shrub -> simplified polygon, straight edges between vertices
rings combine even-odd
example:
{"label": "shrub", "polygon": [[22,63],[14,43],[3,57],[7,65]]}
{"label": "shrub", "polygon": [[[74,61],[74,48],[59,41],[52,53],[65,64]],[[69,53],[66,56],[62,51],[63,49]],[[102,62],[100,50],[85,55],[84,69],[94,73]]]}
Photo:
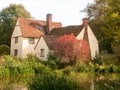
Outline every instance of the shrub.
{"label": "shrub", "polygon": [[90,71],[90,67],[85,64],[81,64],[77,63],[76,65],[75,63],[74,70],[77,72],[89,72]]}
{"label": "shrub", "polygon": [[119,89],[120,85],[120,82],[115,80],[115,81],[104,80],[100,80],[95,82],[96,84],[94,88],[94,90],[119,90],[120,88]]}
{"label": "shrub", "polygon": [[0,55],[6,55],[10,53],[10,49],[9,46],[3,44],[1,45],[0,46]]}
{"label": "shrub", "polygon": [[59,77],[55,75],[52,73],[43,73],[41,74],[37,77],[33,78],[31,82],[30,81],[28,85],[30,90],[79,90],[78,87],[77,83],[73,80],[66,79],[64,76],[59,76]]}
{"label": "shrub", "polygon": [[48,67],[40,63],[41,64],[36,65],[34,68],[35,75],[36,74],[40,74],[46,72],[51,72],[51,68]]}
{"label": "shrub", "polygon": [[51,51],[48,55],[48,60],[56,60],[57,58],[56,54],[55,56]]}
{"label": "shrub", "polygon": [[57,61],[55,60],[50,60],[47,62],[47,66],[53,69],[56,69],[60,66],[57,65]]}
{"label": "shrub", "polygon": [[114,73],[115,71],[115,73],[119,72],[119,70],[118,66],[114,65],[111,66],[111,67]]}
{"label": "shrub", "polygon": [[72,69],[72,67],[68,66],[66,67],[62,70],[64,75],[69,75],[71,73]]}
{"label": "shrub", "polygon": [[86,41],[84,40],[77,40],[75,36],[73,35],[75,34],[71,34],[67,35],[63,35],[58,38],[57,39],[54,45],[54,51],[57,56],[60,57],[61,62],[67,63],[71,63],[75,62],[75,59],[78,60],[80,59],[84,61],[89,57],[89,48]]}
{"label": "shrub", "polygon": [[35,55],[33,53],[29,53],[28,55],[27,53],[27,57],[26,60],[33,61],[39,61],[39,58]]}

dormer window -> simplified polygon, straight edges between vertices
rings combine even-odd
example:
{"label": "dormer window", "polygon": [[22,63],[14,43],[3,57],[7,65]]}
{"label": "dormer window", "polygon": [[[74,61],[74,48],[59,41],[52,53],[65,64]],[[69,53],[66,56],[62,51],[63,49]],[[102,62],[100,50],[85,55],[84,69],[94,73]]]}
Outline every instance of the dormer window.
{"label": "dormer window", "polygon": [[15,37],[15,43],[18,43],[18,37]]}
{"label": "dormer window", "polygon": [[30,44],[34,44],[35,43],[35,39],[33,38],[28,38],[29,45]]}
{"label": "dormer window", "polygon": [[44,30],[43,26],[38,25],[34,26],[41,31],[43,34],[44,32]]}

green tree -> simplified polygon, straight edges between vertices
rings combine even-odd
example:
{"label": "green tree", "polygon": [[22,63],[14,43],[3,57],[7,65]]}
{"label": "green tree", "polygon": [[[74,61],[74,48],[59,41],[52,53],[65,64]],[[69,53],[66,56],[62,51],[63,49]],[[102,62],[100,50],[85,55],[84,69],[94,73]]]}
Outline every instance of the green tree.
{"label": "green tree", "polygon": [[0,13],[0,35],[1,33],[0,38],[0,44],[5,44],[9,46],[10,46],[10,40],[12,33],[14,29],[15,24],[18,17],[31,18],[31,16],[29,12],[20,4],[16,5],[18,4],[11,4],[11,5],[3,9],[2,10]]}
{"label": "green tree", "polygon": [[2,55],[6,55],[10,53],[10,48],[6,45],[0,45],[0,57]]}
{"label": "green tree", "polygon": [[116,47],[120,47],[120,29],[119,31],[120,27],[120,5],[119,7],[120,0],[94,0],[96,1],[92,4],[89,4],[85,10],[84,10],[88,15],[88,16],[90,19],[91,20],[90,23],[92,27],[95,31],[94,31],[98,38],[100,43],[100,48],[101,50],[106,49],[110,52],[112,52],[112,48]]}
{"label": "green tree", "polygon": [[108,5],[109,7],[107,11],[106,10],[107,14],[105,15],[107,15],[104,20],[105,20],[106,24],[106,26],[102,28],[103,30],[107,35],[107,38],[108,36],[111,40],[111,43],[112,47],[120,47],[120,4],[119,6],[120,2],[119,0],[111,0],[111,3],[109,0]]}

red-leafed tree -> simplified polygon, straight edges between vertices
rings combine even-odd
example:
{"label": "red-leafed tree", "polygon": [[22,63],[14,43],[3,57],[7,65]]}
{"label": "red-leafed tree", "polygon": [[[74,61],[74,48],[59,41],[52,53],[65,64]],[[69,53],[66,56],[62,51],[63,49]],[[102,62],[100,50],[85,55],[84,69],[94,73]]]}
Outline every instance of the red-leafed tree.
{"label": "red-leafed tree", "polygon": [[74,35],[75,34],[72,34],[68,35],[63,35],[57,39],[55,45],[54,46],[54,50],[55,54],[57,54],[63,62],[70,63],[74,62],[76,60],[86,60],[89,56],[89,48],[86,41],[82,40],[77,40]]}

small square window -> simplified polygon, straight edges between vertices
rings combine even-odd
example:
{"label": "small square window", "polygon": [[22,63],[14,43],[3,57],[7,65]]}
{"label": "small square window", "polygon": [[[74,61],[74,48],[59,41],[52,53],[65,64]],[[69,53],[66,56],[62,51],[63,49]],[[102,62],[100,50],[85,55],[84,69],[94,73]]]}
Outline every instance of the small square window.
{"label": "small square window", "polygon": [[45,50],[43,49],[41,49],[41,57],[44,57],[45,55]]}
{"label": "small square window", "polygon": [[34,38],[28,38],[29,44],[34,44],[35,42]]}
{"label": "small square window", "polygon": [[15,43],[18,43],[18,37],[15,37]]}
{"label": "small square window", "polygon": [[17,56],[18,54],[18,50],[16,48],[14,51],[14,56]]}

